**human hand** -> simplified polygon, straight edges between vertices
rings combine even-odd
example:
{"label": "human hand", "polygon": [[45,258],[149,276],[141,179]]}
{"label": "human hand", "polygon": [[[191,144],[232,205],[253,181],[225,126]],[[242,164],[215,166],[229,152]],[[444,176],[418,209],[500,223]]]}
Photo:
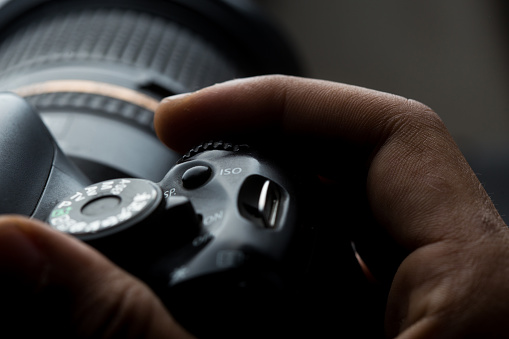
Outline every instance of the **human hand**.
{"label": "human hand", "polygon": [[154,294],[144,284],[117,267],[93,249],[72,237],[56,231],[41,222],[16,216],[1,216],[0,221],[0,318],[2,338],[26,338],[48,336],[56,338],[193,338],[177,324]]}
{"label": "human hand", "polygon": [[417,102],[393,95],[331,82],[280,76],[268,76],[232,81],[210,87],[191,94],[170,98],[162,102],[156,114],[155,126],[161,140],[174,149],[182,152],[203,141],[242,135],[257,135],[265,140],[281,140],[281,136],[299,145],[304,145],[329,156],[315,156],[311,154],[313,171],[332,180],[341,180],[342,172],[331,162],[343,160],[345,151],[357,162],[356,167],[365,166],[359,187],[365,187],[369,207],[379,226],[384,228],[408,253],[394,277],[388,299],[385,323],[388,336],[401,338],[468,338],[509,337],[506,322],[509,312],[509,236],[507,228],[489,198],[438,116],[429,108]]}

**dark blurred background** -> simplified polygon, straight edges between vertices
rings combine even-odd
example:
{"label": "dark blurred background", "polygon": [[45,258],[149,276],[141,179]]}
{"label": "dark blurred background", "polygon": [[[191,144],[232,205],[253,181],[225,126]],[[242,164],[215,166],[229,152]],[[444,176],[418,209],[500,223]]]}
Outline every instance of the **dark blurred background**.
{"label": "dark blurred background", "polygon": [[352,84],[397,94],[423,102],[434,109],[442,118],[493,199],[505,219],[509,219],[509,2],[505,0],[389,0],[383,1],[361,0],[256,0],[277,21],[293,43],[303,62],[306,76]]}

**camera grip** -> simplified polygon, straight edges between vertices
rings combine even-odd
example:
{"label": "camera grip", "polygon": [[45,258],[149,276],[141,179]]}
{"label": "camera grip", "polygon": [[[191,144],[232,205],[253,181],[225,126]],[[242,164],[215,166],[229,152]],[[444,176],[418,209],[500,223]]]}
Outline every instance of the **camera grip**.
{"label": "camera grip", "polygon": [[89,182],[74,165],[70,163],[57,146],[48,130],[39,116],[29,104],[15,94],[5,92],[0,94],[0,103],[2,110],[0,117],[0,158],[2,162],[0,169],[0,188],[2,192],[0,199],[0,214],[20,214],[45,220],[50,208],[61,199],[76,189],[84,186]]}

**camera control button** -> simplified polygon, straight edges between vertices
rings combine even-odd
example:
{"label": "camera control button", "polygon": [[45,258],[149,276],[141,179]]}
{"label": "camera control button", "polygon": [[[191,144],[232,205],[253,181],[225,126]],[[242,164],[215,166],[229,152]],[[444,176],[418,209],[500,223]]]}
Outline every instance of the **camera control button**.
{"label": "camera control button", "polygon": [[211,177],[212,171],[210,167],[201,165],[198,165],[186,170],[182,176],[182,181],[184,188],[189,189],[194,189],[199,187],[205,184],[209,179]]}

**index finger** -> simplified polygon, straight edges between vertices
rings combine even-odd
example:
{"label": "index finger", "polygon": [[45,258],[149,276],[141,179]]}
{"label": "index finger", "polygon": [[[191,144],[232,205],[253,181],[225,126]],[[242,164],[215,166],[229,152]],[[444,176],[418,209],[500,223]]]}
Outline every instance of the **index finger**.
{"label": "index finger", "polygon": [[345,143],[370,149],[370,155],[364,155],[369,166],[366,181],[366,188],[373,212],[378,221],[384,225],[395,239],[410,250],[435,242],[463,238],[472,239],[488,233],[501,231],[504,225],[494,207],[439,117],[425,105],[397,96],[353,86],[324,81],[280,76],[270,76],[231,81],[210,87],[188,95],[163,101],[156,113],[155,127],[161,140],[171,147],[181,151],[198,142],[237,131],[237,133],[257,132],[266,137],[283,134],[291,138],[317,141],[333,157]]}
{"label": "index finger", "polygon": [[368,121],[372,118],[381,118],[381,115],[372,115],[369,111],[388,110],[404,101],[401,97],[353,86],[317,80],[280,76],[270,76],[229,81],[198,91],[164,99],[156,113],[155,127],[161,140],[178,151],[184,151],[205,138],[230,134],[234,131],[258,131],[276,128],[278,132],[297,134],[313,134],[317,136],[342,137],[360,142],[373,141],[377,139],[370,126],[380,124],[375,121]]}

